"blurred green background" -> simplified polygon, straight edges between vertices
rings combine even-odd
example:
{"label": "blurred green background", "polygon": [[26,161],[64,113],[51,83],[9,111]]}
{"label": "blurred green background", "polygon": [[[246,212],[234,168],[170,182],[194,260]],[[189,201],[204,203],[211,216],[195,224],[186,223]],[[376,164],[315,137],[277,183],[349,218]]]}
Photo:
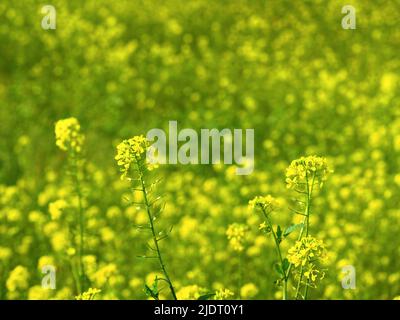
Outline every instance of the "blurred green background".
{"label": "blurred green background", "polygon": [[[293,196],[285,187],[285,169],[294,158],[314,154],[327,157],[334,172],[315,201],[311,221],[311,233],[325,241],[332,256],[326,278],[310,297],[324,299],[391,299],[400,294],[399,228],[400,144],[400,99],[399,95],[400,3],[396,1],[241,1],[153,1],[51,0],[57,11],[57,30],[43,30],[41,26],[43,2],[32,0],[1,0],[0,8],[0,299],[73,298],[74,292],[66,251],[70,245],[68,231],[63,220],[53,221],[48,206],[60,199],[73,203],[65,172],[65,156],[54,145],[54,122],[72,115],[79,120],[86,137],[87,180],[85,187],[89,253],[87,259],[93,285],[102,288],[101,298],[144,299],[143,280],[152,278],[153,263],[135,258],[145,251],[145,238],[131,226],[143,220],[143,213],[122,201],[126,188],[120,181],[114,158],[116,144],[121,140],[157,127],[167,129],[169,120],[177,120],[179,128],[255,128],[255,172],[249,176],[235,176],[233,166],[162,166],[159,171],[167,201],[164,223],[175,226],[171,237],[162,246],[171,275],[184,298],[194,292],[225,287],[237,293],[237,255],[229,250],[225,232],[229,223],[238,222],[249,225],[249,238],[244,261],[246,271],[242,284],[251,284],[247,298],[264,299],[280,298],[272,269],[275,253],[271,241],[258,231],[259,218],[247,209],[248,200],[259,194],[269,194],[287,199]],[[41,290],[40,264],[51,260],[57,267],[57,291]],[[350,264],[357,269],[357,290],[344,290],[341,286],[341,267]],[[343,30],[341,7],[347,3],[356,7],[357,29]],[[274,218],[286,223],[295,219],[286,205]],[[13,271],[18,265],[24,268],[22,275]],[[13,287],[10,278],[21,279]]]}

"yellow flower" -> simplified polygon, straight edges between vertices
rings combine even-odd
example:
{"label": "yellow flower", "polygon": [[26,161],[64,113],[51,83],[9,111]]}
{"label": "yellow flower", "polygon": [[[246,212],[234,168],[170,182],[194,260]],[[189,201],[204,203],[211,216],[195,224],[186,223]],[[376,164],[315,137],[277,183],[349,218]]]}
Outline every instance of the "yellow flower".
{"label": "yellow flower", "polygon": [[258,208],[266,211],[266,213],[270,212],[274,210],[279,206],[279,202],[273,197],[270,195],[266,195],[268,196],[257,196],[253,199],[249,201],[249,207],[253,209],[254,209]]}
{"label": "yellow flower", "polygon": [[47,300],[50,298],[51,294],[51,290],[43,288],[42,286],[38,285],[37,285],[30,288],[29,287],[28,296],[28,300]]}
{"label": "yellow flower", "polygon": [[180,300],[196,300],[202,295],[206,293],[206,291],[205,289],[200,287],[197,285],[191,285],[183,287],[177,292],[177,298]]}
{"label": "yellow flower", "polygon": [[259,290],[258,290],[257,286],[252,283],[248,283],[244,285],[243,285],[240,290],[241,298],[247,299],[252,298],[257,295]]}
{"label": "yellow flower", "polygon": [[94,300],[95,296],[102,291],[99,289],[94,288],[90,288],[85,292],[75,297],[76,300]]}
{"label": "yellow flower", "polygon": [[49,212],[51,217],[53,220],[57,220],[61,217],[62,213],[67,206],[67,202],[66,201],[61,199],[50,203],[48,207]]}
{"label": "yellow flower", "polygon": [[221,289],[217,291],[216,292],[214,298],[216,300],[226,300],[234,296],[234,294],[231,290],[227,289]]}
{"label": "yellow flower", "polygon": [[5,261],[11,257],[12,255],[12,250],[10,248],[4,247],[0,247],[0,259],[1,261]]}
{"label": "yellow flower", "polygon": [[71,117],[71,118],[64,119],[57,122],[55,126],[56,144],[61,150],[67,151],[71,151],[75,153],[80,153],[81,151],[84,140],[84,135],[80,131],[80,124],[76,118]]}
{"label": "yellow flower", "polygon": [[45,265],[50,265],[54,266],[55,264],[55,259],[53,257],[49,256],[43,256],[39,258],[38,263],[38,268],[40,272]]}
{"label": "yellow flower", "polygon": [[326,274],[321,270],[319,270],[319,264],[326,262],[327,258],[327,253],[324,244],[322,240],[318,240],[311,236],[307,236],[296,242],[294,246],[288,250],[288,261],[293,264],[295,268],[301,268],[304,272],[304,277],[309,285],[313,286],[317,280],[322,280]]}
{"label": "yellow flower", "polygon": [[24,267],[20,265],[19,265],[11,271],[8,278],[6,282],[6,286],[8,290],[12,292],[20,289],[23,290],[27,289],[29,285],[28,283],[29,275],[28,269]]}
{"label": "yellow flower", "polygon": [[122,171],[121,179],[124,179],[128,174],[131,169],[133,164],[136,165],[136,169],[139,167],[146,168],[149,170],[151,170],[157,166],[146,162],[146,152],[149,147],[149,142],[143,135],[139,135],[127,140],[122,141],[117,147],[117,154],[114,159],[117,160],[117,164],[121,167],[121,173]]}
{"label": "yellow flower", "polygon": [[259,230],[265,230],[267,227],[267,225],[265,221],[263,222],[259,225]]}
{"label": "yellow flower", "polygon": [[236,251],[240,252],[244,250],[244,244],[247,228],[246,226],[242,224],[235,223],[230,225],[229,226],[226,232],[227,238],[228,236],[229,243],[233,250]]}
{"label": "yellow flower", "polygon": [[294,189],[300,188],[304,190],[307,185],[310,189],[313,183],[318,184],[322,187],[323,182],[326,180],[328,175],[331,171],[328,167],[326,159],[321,157],[313,156],[309,156],[307,157],[302,157],[299,159],[292,161],[290,165],[286,170],[286,178],[287,188]]}
{"label": "yellow flower", "polygon": [[117,273],[117,267],[115,264],[111,263],[102,267],[93,274],[92,278],[94,283],[99,286],[104,286],[110,278],[112,276]]}

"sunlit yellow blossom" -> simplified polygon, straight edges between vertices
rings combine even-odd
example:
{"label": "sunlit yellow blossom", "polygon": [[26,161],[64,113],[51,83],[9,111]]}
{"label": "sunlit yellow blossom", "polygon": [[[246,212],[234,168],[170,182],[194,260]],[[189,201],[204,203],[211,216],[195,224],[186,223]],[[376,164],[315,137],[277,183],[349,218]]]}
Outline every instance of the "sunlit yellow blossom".
{"label": "sunlit yellow blossom", "polygon": [[11,257],[12,253],[11,249],[6,247],[0,247],[0,260],[3,261],[4,261]]}
{"label": "sunlit yellow blossom", "polygon": [[135,167],[132,169],[137,169],[137,165],[138,166],[143,166],[150,170],[154,168],[155,165],[148,163],[146,159],[146,152],[149,147],[149,142],[143,135],[139,135],[127,140],[122,141],[117,147],[117,154],[114,159],[117,160],[117,164],[121,167],[120,169],[122,174],[120,179],[124,179],[128,174],[134,165]]}
{"label": "sunlit yellow blossom", "polygon": [[274,210],[279,206],[279,202],[273,197],[270,195],[266,195],[268,196],[257,196],[253,199],[249,201],[249,207],[253,209],[258,209],[256,208],[262,209],[266,211],[266,213],[270,212]]}
{"label": "sunlit yellow blossom", "polygon": [[288,259],[290,263],[294,264],[295,267],[302,266],[306,265],[307,263],[312,262],[316,260],[322,260],[326,259],[326,251],[325,246],[322,240],[318,240],[312,236],[308,236],[303,238],[299,241],[297,241],[293,247],[289,249],[288,254]]}
{"label": "sunlit yellow blossom", "polygon": [[85,292],[75,297],[76,300],[94,300],[95,296],[101,292],[101,290],[99,289],[94,288],[90,288]]}
{"label": "sunlit yellow blossom", "polygon": [[235,223],[230,225],[229,226],[226,232],[229,242],[230,245],[233,250],[236,251],[240,252],[244,250],[244,245],[246,233],[248,229],[246,225]]}
{"label": "sunlit yellow blossom", "polygon": [[61,199],[54,202],[51,202],[48,207],[49,212],[52,219],[55,220],[59,219],[61,217],[62,213],[64,210],[68,205],[66,201],[62,199]]}
{"label": "sunlit yellow blossom", "polygon": [[267,229],[267,225],[265,221],[263,222],[259,225],[259,230],[263,230]]}
{"label": "sunlit yellow blossom", "polygon": [[205,289],[200,287],[197,285],[190,285],[188,286],[187,286],[180,288],[178,292],[176,293],[179,300],[196,300],[202,295],[206,293],[206,291]]}
{"label": "sunlit yellow blossom", "polygon": [[52,290],[41,287],[43,286],[37,285],[30,288],[29,287],[28,295],[28,299],[31,300],[47,300],[50,298],[52,291]]}
{"label": "sunlit yellow blossom", "polygon": [[244,285],[243,285],[240,290],[241,298],[246,299],[254,298],[258,293],[259,290],[258,290],[257,286],[253,283],[248,283]]}
{"label": "sunlit yellow blossom", "polygon": [[293,264],[296,269],[296,277],[298,278],[302,271],[304,271],[304,278],[300,280],[302,280],[310,286],[314,286],[318,280],[322,280],[325,276],[325,272],[321,268],[321,264],[325,263],[327,259],[327,253],[324,244],[322,240],[318,240],[311,236],[307,236],[296,242],[294,246],[288,250],[288,261]]}
{"label": "sunlit yellow blossom", "polygon": [[43,267],[49,265],[55,266],[55,259],[53,257],[49,256],[43,256],[39,258],[38,265],[38,269],[41,273]]}
{"label": "sunlit yellow blossom", "polygon": [[286,171],[286,179],[287,187],[291,189],[295,189],[299,188],[304,189],[308,186],[310,189],[313,183],[322,186],[323,182],[327,179],[328,174],[331,172],[328,167],[326,159],[321,157],[313,156],[306,157],[302,157],[299,159],[292,161],[290,165]]}
{"label": "sunlit yellow blossom", "polygon": [[6,286],[9,291],[24,290],[28,287],[29,273],[26,267],[25,267],[19,265],[12,270],[9,275],[6,282]]}
{"label": "sunlit yellow blossom", "polygon": [[227,289],[221,289],[217,291],[216,292],[214,298],[216,300],[226,300],[231,298],[235,295],[234,294],[231,290]]}
{"label": "sunlit yellow blossom", "polygon": [[57,122],[55,126],[56,144],[61,150],[67,151],[71,151],[75,153],[80,153],[81,151],[84,140],[84,136],[80,131],[80,124],[76,118],[71,117],[71,118],[64,119]]}

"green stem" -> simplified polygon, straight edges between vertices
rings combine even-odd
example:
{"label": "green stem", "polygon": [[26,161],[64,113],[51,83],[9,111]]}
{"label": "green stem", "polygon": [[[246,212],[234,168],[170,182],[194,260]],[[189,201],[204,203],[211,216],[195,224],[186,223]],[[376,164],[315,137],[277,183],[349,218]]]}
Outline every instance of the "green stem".
{"label": "green stem", "polygon": [[148,200],[147,191],[144,180],[143,174],[140,168],[139,169],[139,176],[143,195],[150,226],[150,228],[152,233],[152,237],[155,248],[160,266],[165,278],[165,279],[169,286],[172,295],[175,301],[177,298],[174,287],[173,286],[165,267],[159,247],[158,241],[159,243],[159,241],[156,235],[156,233],[153,220],[153,216],[151,212],[151,208],[150,204]]}
{"label": "green stem", "polygon": [[306,287],[305,286],[304,300],[307,300],[309,285],[309,280],[307,280]]}
{"label": "green stem", "polygon": [[299,281],[298,281],[296,289],[295,299],[297,300],[300,292],[300,287],[303,275],[303,266],[301,266],[300,275]]}
{"label": "green stem", "polygon": [[[309,221],[312,195],[315,179],[315,173],[313,173],[313,176],[311,181],[311,185],[310,187],[308,174],[306,174],[306,186],[307,190],[306,195],[306,201],[305,216],[301,233],[300,232],[299,240],[301,240],[305,229],[306,234],[306,238],[309,234]],[[304,272],[304,269],[302,265],[300,272],[300,275],[297,286],[296,295],[296,299],[297,299],[300,287]],[[308,287],[306,284],[306,292],[308,291],[307,287]],[[306,299],[306,295],[304,295],[304,299]],[[305,226],[304,224],[305,221]]]}
{"label": "green stem", "polygon": [[240,301],[242,297],[241,296],[242,279],[242,255],[240,251],[239,254],[239,263],[238,270],[239,274],[238,283],[238,295]]}
{"label": "green stem", "polygon": [[[274,231],[272,223],[269,218],[267,213],[266,213],[264,208],[262,206],[262,211],[263,213],[273,236],[275,245],[278,255],[281,266],[282,273],[283,271],[283,259],[278,238],[275,231]],[[288,278],[285,273],[283,279],[284,280],[283,291],[283,300],[287,300],[287,284]]]}
{"label": "green stem", "polygon": [[74,154],[73,157],[73,174],[75,185],[75,191],[77,195],[78,201],[78,213],[79,235],[78,255],[79,273],[79,293],[85,292],[86,281],[85,270],[84,266],[83,259],[85,253],[84,240],[84,235],[85,231],[84,224],[84,217],[82,196],[80,180],[78,174],[78,160]]}
{"label": "green stem", "polygon": [[[309,218],[311,209],[311,205],[312,195],[315,179],[315,173],[313,173],[312,181],[311,184],[311,188],[309,184],[308,174],[306,174],[306,205],[304,214],[304,218],[302,224],[303,224],[297,240],[299,242],[302,238],[305,230],[306,234],[307,237],[309,233]],[[303,274],[303,267],[301,267],[299,280],[298,281],[296,289],[296,294],[295,296],[297,300],[297,298],[299,293],[300,285],[302,280]],[[286,277],[289,277],[290,272],[293,265],[289,263],[288,271],[287,269]]]}

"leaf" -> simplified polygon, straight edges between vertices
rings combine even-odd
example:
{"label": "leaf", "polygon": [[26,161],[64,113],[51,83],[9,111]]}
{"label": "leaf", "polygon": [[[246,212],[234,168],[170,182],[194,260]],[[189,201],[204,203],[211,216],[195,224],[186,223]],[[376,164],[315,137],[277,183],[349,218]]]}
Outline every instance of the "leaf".
{"label": "leaf", "polygon": [[284,276],[284,274],[282,270],[281,265],[279,263],[275,263],[274,266],[275,270],[279,275]]}
{"label": "leaf", "polygon": [[160,300],[159,299],[158,282],[160,280],[156,277],[153,283],[151,289],[146,283],[145,286],[144,291],[146,295],[147,296],[151,297],[156,300]]}
{"label": "leaf", "polygon": [[282,231],[280,226],[278,224],[277,229],[277,231],[276,232],[278,244],[281,243],[282,239]]}
{"label": "leaf", "polygon": [[285,275],[288,269],[290,264],[287,258],[285,258],[282,263],[282,269],[284,273]]}
{"label": "leaf", "polygon": [[209,293],[199,296],[197,300],[208,300],[216,295],[214,294],[216,293]]}
{"label": "leaf", "polygon": [[294,224],[285,229],[285,231],[283,233],[283,237],[286,237],[291,233],[297,229],[302,227],[303,225],[303,223],[298,223],[300,224]]}

